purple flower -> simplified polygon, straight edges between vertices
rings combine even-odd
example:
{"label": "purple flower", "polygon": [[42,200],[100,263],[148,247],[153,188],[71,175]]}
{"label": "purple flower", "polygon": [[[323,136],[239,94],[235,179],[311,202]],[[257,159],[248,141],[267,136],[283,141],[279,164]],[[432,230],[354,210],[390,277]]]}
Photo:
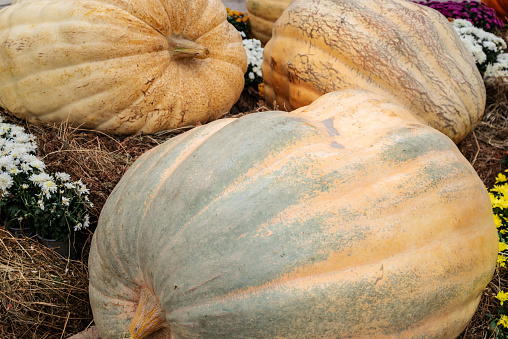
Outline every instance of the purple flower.
{"label": "purple flower", "polygon": [[438,11],[446,17],[457,19],[464,19],[469,21],[476,27],[481,28],[492,33],[500,29],[503,25],[502,21],[496,17],[495,10],[487,6],[482,2],[466,0],[460,2],[448,1],[444,2],[434,1],[416,1],[412,0],[418,4],[430,7]]}

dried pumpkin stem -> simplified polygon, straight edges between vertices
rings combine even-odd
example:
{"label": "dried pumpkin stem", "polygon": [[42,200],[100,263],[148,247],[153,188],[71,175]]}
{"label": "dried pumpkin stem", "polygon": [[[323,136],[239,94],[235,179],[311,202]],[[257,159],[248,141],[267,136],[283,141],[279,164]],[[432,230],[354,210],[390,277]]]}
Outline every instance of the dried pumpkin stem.
{"label": "dried pumpkin stem", "polygon": [[184,58],[192,58],[205,59],[209,57],[209,51],[207,48],[192,41],[184,39],[180,39],[172,37],[167,37],[169,45],[169,49],[173,58],[179,59]]}
{"label": "dried pumpkin stem", "polygon": [[141,339],[162,328],[168,326],[164,313],[155,295],[149,289],[142,289],[137,309],[129,329],[132,339]]}

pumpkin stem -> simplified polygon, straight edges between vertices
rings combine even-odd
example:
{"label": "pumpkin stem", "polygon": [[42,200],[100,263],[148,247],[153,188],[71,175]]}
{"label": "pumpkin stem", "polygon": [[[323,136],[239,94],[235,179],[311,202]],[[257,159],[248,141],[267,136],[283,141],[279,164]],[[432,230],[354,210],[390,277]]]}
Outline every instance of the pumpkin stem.
{"label": "pumpkin stem", "polygon": [[167,37],[169,45],[169,49],[171,53],[172,58],[176,59],[187,58],[192,58],[205,59],[209,57],[209,50],[205,47],[198,44],[192,41],[188,40],[171,37]]}
{"label": "pumpkin stem", "polygon": [[155,295],[149,290],[145,288],[141,290],[141,294],[136,312],[129,329],[132,339],[141,339],[162,328],[168,326],[166,320],[165,315]]}

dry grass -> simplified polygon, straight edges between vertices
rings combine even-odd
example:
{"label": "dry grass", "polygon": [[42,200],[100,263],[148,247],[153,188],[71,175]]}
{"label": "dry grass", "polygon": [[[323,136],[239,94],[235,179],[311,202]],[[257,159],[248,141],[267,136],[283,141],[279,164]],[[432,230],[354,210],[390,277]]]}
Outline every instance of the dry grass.
{"label": "dry grass", "polygon": [[32,338],[42,339],[65,338],[70,334],[78,332],[86,328],[92,321],[92,315],[88,299],[88,280],[87,267],[84,263],[77,261],[70,261],[29,238],[16,238],[4,228],[0,226],[0,338]]}

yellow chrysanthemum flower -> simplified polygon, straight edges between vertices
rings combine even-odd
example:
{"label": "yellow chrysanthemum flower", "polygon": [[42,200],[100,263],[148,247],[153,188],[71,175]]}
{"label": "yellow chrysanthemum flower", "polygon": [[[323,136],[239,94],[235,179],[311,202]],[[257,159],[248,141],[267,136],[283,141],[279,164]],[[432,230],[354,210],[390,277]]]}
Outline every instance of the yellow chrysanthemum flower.
{"label": "yellow chrysanthemum flower", "polygon": [[497,192],[504,196],[508,196],[508,184],[506,183],[505,183],[501,185],[494,185],[494,187],[489,190],[491,191]]}
{"label": "yellow chrysanthemum flower", "polygon": [[508,249],[508,244],[507,244],[503,242],[499,242],[499,252],[502,252]]}
{"label": "yellow chrysanthemum flower", "polygon": [[501,317],[498,321],[497,323],[498,325],[502,325],[503,327],[508,328],[508,316],[504,315],[501,315]]}
{"label": "yellow chrysanthemum flower", "polygon": [[507,181],[507,177],[503,174],[501,173],[500,172],[496,178],[496,183],[499,182],[505,182]]}
{"label": "yellow chrysanthemum flower", "polygon": [[503,305],[504,301],[507,301],[508,299],[508,293],[503,292],[505,291],[500,291],[496,296],[496,297],[500,302],[501,305]]}
{"label": "yellow chrysanthemum flower", "polygon": [[505,267],[506,266],[506,262],[508,258],[507,258],[503,255],[502,254],[498,254],[497,265],[497,266],[501,267]]}
{"label": "yellow chrysanthemum flower", "polygon": [[502,219],[496,214],[493,215],[494,219],[494,223],[495,221],[496,228],[498,228],[502,226]]}

